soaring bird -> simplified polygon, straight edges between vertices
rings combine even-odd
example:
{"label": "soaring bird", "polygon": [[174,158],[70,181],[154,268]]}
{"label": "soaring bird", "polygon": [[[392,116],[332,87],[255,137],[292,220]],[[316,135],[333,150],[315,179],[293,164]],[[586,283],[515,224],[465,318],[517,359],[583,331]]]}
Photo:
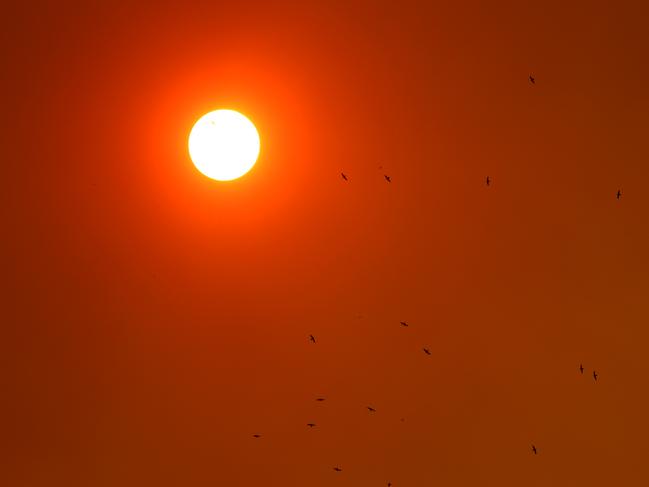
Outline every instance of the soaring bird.
{"label": "soaring bird", "polygon": [[409,326],[407,322],[403,321],[400,321],[400,323],[403,327],[407,327]]}
{"label": "soaring bird", "polygon": [[533,84],[535,84],[535,79],[530,73],[529,78],[530,82]]}
{"label": "soaring bird", "polygon": [[333,470],[337,472],[341,472],[342,470],[341,468],[337,467],[333,467]]}
{"label": "soaring bird", "polygon": [[593,371],[593,377],[596,382],[598,378],[598,373],[597,375],[596,371]]}
{"label": "soaring bird", "polygon": [[534,444],[533,446],[532,444],[532,450],[535,455],[537,454],[537,449]]}
{"label": "soaring bird", "polygon": [[321,402],[322,402],[326,399],[322,397],[318,397],[317,399],[316,397],[316,401]]}
{"label": "soaring bird", "polygon": [[384,177],[389,184],[391,181],[391,180],[390,176],[386,175],[384,175]]}
{"label": "soaring bird", "polygon": [[341,173],[341,177],[346,181],[348,181],[348,177],[342,172]]}
{"label": "soaring bird", "polygon": [[251,435],[255,438],[259,438],[262,436],[258,434],[256,434]]}
{"label": "soaring bird", "polygon": [[316,340],[314,336],[313,335],[309,335],[310,342],[311,340],[314,343],[316,343]]}
{"label": "soaring bird", "polygon": [[487,176],[486,179],[486,185],[489,186],[490,186],[490,184],[491,180],[489,176]]}
{"label": "soaring bird", "polygon": [[616,198],[619,200],[620,199],[622,194],[621,190],[618,190],[616,194]]}
{"label": "soaring bird", "polygon": [[427,355],[431,355],[431,353],[429,349],[425,348],[423,348],[423,350]]}
{"label": "soaring bird", "polygon": [[367,409],[371,412],[376,412],[376,411],[373,407],[367,406]]}
{"label": "soaring bird", "polygon": [[584,372],[584,368],[582,364],[580,364],[579,369],[581,374],[585,373]]}
{"label": "soaring bird", "polygon": [[314,423],[307,423],[307,426],[311,428],[315,427],[317,425]]}

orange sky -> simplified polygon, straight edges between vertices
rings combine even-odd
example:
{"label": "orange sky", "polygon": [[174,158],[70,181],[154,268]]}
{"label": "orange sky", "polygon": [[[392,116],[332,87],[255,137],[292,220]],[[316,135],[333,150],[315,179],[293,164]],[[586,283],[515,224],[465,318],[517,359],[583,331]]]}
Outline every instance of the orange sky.
{"label": "orange sky", "polygon": [[[0,368],[2,426],[0,484],[14,487],[167,486],[407,486],[643,486],[649,484],[648,447],[649,236],[648,51],[647,2],[321,2],[220,4],[216,2],[76,2],[36,2],[4,7],[0,37],[2,99],[2,192],[3,317]],[[260,160],[248,175],[232,183],[216,183],[196,172],[187,155],[187,135],[196,118],[217,107],[241,110],[258,126],[262,142]]]}

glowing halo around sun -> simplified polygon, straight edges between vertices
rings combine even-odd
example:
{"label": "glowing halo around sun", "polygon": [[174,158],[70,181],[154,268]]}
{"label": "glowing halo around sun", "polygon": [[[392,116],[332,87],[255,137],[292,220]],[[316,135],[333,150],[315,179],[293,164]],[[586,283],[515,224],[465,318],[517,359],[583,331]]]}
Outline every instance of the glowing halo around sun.
{"label": "glowing halo around sun", "polygon": [[198,170],[209,178],[220,181],[228,181],[236,179],[247,173],[256,163],[260,149],[260,140],[259,135],[253,123],[245,116],[235,110],[220,109],[205,114],[195,123],[189,135],[188,146],[190,158]]}

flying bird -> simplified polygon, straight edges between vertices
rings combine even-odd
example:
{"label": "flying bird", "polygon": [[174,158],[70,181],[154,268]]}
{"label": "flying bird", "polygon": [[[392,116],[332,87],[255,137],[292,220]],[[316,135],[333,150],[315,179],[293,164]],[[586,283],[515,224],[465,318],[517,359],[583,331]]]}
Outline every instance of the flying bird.
{"label": "flying bird", "polygon": [[322,402],[326,399],[322,397],[318,397],[320,398],[316,398],[316,401],[321,402]]}
{"label": "flying bird", "polygon": [[313,335],[309,335],[309,338],[311,342],[316,343],[316,340],[314,336]]}
{"label": "flying bird", "polygon": [[490,186],[490,184],[491,180],[489,176],[487,176],[486,179],[486,186]]}
{"label": "flying bird", "polygon": [[579,369],[581,374],[585,373],[584,372],[584,368],[582,364],[580,364]]}
{"label": "flying bird", "polygon": [[530,82],[533,84],[535,84],[535,79],[530,73],[529,78]]}
{"label": "flying bird", "polygon": [[387,175],[384,175],[384,177],[389,184],[391,181],[391,177]]}
{"label": "flying bird", "polygon": [[533,446],[532,444],[532,450],[535,455],[537,454],[537,449],[534,444]]}
{"label": "flying bird", "polygon": [[367,406],[367,409],[371,412],[376,412],[376,411],[373,407]]}
{"label": "flying bird", "polygon": [[317,425],[314,423],[307,423],[307,426],[311,428],[315,427]]}
{"label": "flying bird", "polygon": [[346,181],[348,181],[348,177],[342,172],[341,173],[341,177]]}
{"label": "flying bird", "polygon": [[425,348],[423,348],[423,350],[427,355],[431,355],[431,353],[429,349]]}
{"label": "flying bird", "polygon": [[403,321],[400,322],[400,323],[403,327],[407,327],[409,326],[407,322]]}
{"label": "flying bird", "polygon": [[593,371],[593,377],[596,382],[598,378],[598,373],[597,375],[596,371]]}
{"label": "flying bird", "polygon": [[333,467],[333,470],[337,472],[341,472],[342,470],[341,468],[337,467]]}
{"label": "flying bird", "polygon": [[258,434],[256,434],[251,435],[255,438],[259,438],[262,436]]}
{"label": "flying bird", "polygon": [[619,200],[620,199],[622,194],[621,190],[618,190],[616,194],[616,198]]}

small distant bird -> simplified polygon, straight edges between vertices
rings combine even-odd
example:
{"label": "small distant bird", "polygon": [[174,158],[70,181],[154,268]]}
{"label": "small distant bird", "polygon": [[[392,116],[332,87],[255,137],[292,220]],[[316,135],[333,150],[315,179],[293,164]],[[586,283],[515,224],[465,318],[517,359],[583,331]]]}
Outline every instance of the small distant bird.
{"label": "small distant bird", "polygon": [[255,438],[259,438],[262,436],[258,434],[256,434],[251,435]]}
{"label": "small distant bird", "polygon": [[348,181],[348,177],[342,172],[341,173],[341,177],[346,181]]}
{"label": "small distant bird", "polygon": [[387,485],[387,487],[391,487],[392,486],[391,482],[388,482]]}
{"label": "small distant bird", "polygon": [[389,184],[391,181],[391,177],[387,175],[384,175],[384,177]]}
{"label": "small distant bird", "polygon": [[371,412],[376,412],[376,410],[372,407],[368,406],[367,409]]}
{"label": "small distant bird", "polygon": [[325,401],[325,398],[321,397],[319,397],[315,399],[317,400],[315,401],[321,402]]}
{"label": "small distant bird", "polygon": [[489,176],[487,176],[486,179],[486,186],[490,186],[491,180]]}
{"label": "small distant bird", "polygon": [[307,423],[307,426],[311,428],[315,427],[317,425],[314,423]]}
{"label": "small distant bird", "polygon": [[407,327],[409,326],[407,322],[401,321],[400,323],[403,327]]}
{"label": "small distant bird", "polygon": [[533,446],[532,444],[532,450],[535,455],[537,454],[537,449],[534,444]]}
{"label": "small distant bird", "polygon": [[431,355],[431,353],[429,349],[425,348],[423,348],[423,350],[427,355]]}
{"label": "small distant bird", "polygon": [[316,340],[314,336],[313,335],[309,335],[309,338],[311,342],[316,343]]}
{"label": "small distant bird", "polygon": [[535,79],[530,73],[529,78],[530,82],[533,84],[535,84]]}
{"label": "small distant bird", "polygon": [[342,470],[341,468],[337,467],[333,467],[333,470],[337,472],[341,472]]}
{"label": "small distant bird", "polygon": [[584,368],[582,364],[580,364],[579,369],[581,374],[585,373],[584,372]]}
{"label": "small distant bird", "polygon": [[598,373],[597,375],[596,371],[593,371],[593,377],[596,382],[598,378]]}
{"label": "small distant bird", "polygon": [[619,200],[620,199],[622,194],[621,190],[618,190],[616,194],[616,198]]}

